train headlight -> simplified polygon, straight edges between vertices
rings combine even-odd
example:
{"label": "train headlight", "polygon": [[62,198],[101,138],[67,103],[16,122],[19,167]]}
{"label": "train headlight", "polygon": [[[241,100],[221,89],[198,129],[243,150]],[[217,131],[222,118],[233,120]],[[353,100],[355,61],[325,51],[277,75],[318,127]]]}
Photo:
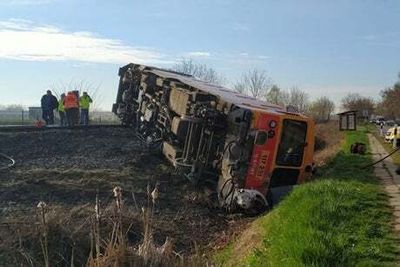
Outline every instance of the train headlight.
{"label": "train headlight", "polygon": [[269,123],[269,127],[273,129],[276,128],[277,124],[278,123],[274,120],[271,120]]}
{"label": "train headlight", "polygon": [[275,135],[275,131],[271,130],[269,131],[268,132],[268,138],[273,138]]}

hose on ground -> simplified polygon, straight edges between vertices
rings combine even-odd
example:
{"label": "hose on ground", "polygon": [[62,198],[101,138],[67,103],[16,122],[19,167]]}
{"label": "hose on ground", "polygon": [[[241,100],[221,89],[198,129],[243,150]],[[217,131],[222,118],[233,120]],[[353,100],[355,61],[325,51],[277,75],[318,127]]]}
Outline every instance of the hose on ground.
{"label": "hose on ground", "polygon": [[[235,186],[234,182],[232,178],[228,178],[224,183],[221,189],[220,191],[219,189],[219,196],[222,197],[224,202],[229,198],[227,197],[231,197],[230,203],[228,208],[230,208],[232,207],[234,192]],[[223,192],[225,188],[229,181],[232,185],[228,192],[225,196],[223,196]]]}
{"label": "hose on ground", "polygon": [[0,167],[0,170],[2,170],[10,168],[14,166],[15,164],[15,160],[9,156],[2,153],[0,153],[0,158],[2,158],[10,162],[6,165],[8,166],[2,167]]}
{"label": "hose on ground", "polygon": [[361,169],[365,169],[369,167],[373,166],[381,162],[395,153],[400,150],[400,147],[399,147],[395,149],[389,153],[389,154],[382,158],[372,163],[362,167]]}

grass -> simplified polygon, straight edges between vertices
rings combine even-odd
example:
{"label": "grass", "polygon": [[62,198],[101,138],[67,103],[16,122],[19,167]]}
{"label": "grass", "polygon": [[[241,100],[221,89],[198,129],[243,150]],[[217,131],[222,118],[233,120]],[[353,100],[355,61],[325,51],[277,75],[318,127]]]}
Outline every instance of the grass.
{"label": "grass", "polygon": [[[257,228],[252,235],[262,235],[262,241],[254,248],[249,251],[238,253],[237,249],[243,241],[239,239],[225,250],[216,256],[217,263],[228,266],[247,265],[254,266],[394,266],[397,256],[396,240],[392,228],[392,209],[387,205],[388,198],[382,190],[373,174],[372,169],[359,169],[372,161],[368,152],[365,156],[349,154],[350,145],[355,142],[362,142],[368,144],[365,128],[355,132],[347,132],[343,147],[336,157],[320,171],[320,177],[314,182],[297,187],[280,205],[267,215],[261,217],[255,221],[253,227]],[[235,256],[240,255],[241,259]]]}

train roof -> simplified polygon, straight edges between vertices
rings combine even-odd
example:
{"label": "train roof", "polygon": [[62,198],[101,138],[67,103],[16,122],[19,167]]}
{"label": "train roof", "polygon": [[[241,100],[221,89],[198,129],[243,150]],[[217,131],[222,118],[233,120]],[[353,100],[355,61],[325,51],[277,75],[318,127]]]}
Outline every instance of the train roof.
{"label": "train roof", "polygon": [[191,75],[181,73],[169,70],[153,67],[135,64],[131,63],[122,68],[137,67],[144,70],[145,72],[152,73],[160,77],[167,79],[175,80],[188,85],[202,91],[218,96],[222,99],[235,105],[243,108],[256,109],[262,111],[274,112],[279,113],[287,113],[295,115],[300,115],[299,113],[287,112],[285,107],[278,105],[266,102],[244,94],[236,92],[230,89],[224,87],[200,80]]}

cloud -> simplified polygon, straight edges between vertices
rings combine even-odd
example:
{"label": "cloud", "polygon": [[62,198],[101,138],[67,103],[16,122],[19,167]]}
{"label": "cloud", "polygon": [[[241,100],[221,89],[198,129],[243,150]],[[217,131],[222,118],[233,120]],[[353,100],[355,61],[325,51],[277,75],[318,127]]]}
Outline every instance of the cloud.
{"label": "cloud", "polygon": [[55,2],[55,0],[0,0],[0,5],[12,6],[25,5],[42,5],[49,4]]}
{"label": "cloud", "polygon": [[249,32],[250,32],[251,29],[250,28],[247,24],[241,23],[235,23],[232,28],[233,28],[234,31]]}
{"label": "cloud", "polygon": [[154,49],[139,47],[135,47],[124,43],[120,40],[100,37],[93,33],[89,32],[67,32],[57,27],[50,25],[37,25],[30,21],[11,19],[13,20],[0,21],[0,58],[35,61],[75,61],[99,63],[125,63],[129,62],[153,64],[167,64],[171,63],[164,55]]}
{"label": "cloud", "polygon": [[362,36],[361,38],[366,45],[373,46],[383,47],[394,48],[400,48],[400,32],[395,32],[391,31],[393,32],[385,32],[377,34],[370,34]]}
{"label": "cloud", "polygon": [[377,39],[377,36],[372,34],[368,35],[366,35],[362,37],[362,39],[368,41],[372,41]]}
{"label": "cloud", "polygon": [[235,54],[231,55],[231,57],[235,57],[241,60],[256,61],[265,61],[269,59],[271,59],[271,57],[263,55],[254,55],[250,54],[247,52],[241,52],[236,55]]}
{"label": "cloud", "polygon": [[188,56],[191,57],[209,57],[212,55],[208,52],[202,51],[195,51],[187,53]]}

